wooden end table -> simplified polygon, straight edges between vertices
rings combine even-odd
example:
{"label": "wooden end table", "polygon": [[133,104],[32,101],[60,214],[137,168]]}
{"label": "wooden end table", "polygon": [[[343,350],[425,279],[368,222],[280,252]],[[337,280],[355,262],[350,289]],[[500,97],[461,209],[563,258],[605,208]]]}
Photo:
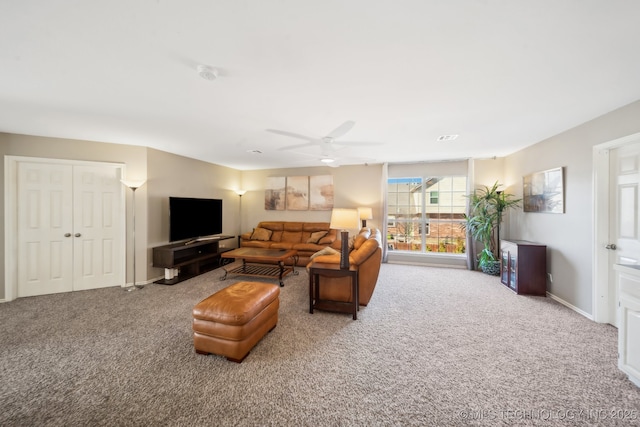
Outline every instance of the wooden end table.
{"label": "wooden end table", "polygon": [[[309,311],[312,315],[315,309],[348,313],[352,313],[354,321],[357,319],[357,312],[359,309],[359,292],[358,269],[352,265],[347,269],[341,269],[339,264],[325,263],[313,263],[309,268]],[[320,285],[319,276],[338,277],[350,277],[352,288],[352,303],[346,302],[323,300],[319,299],[319,289]]]}

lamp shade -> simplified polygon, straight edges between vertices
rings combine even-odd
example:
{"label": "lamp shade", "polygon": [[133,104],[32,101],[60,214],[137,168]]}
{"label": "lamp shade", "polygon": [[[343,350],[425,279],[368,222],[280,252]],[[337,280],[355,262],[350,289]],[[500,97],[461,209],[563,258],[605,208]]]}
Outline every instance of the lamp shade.
{"label": "lamp shade", "polygon": [[372,208],[368,207],[360,207],[358,208],[359,214],[359,218],[362,220],[366,220],[371,219],[373,218],[372,213]]}
{"label": "lamp shade", "polygon": [[330,228],[343,230],[354,229],[359,229],[359,215],[357,209],[344,209],[334,208],[332,212],[330,224]]}
{"label": "lamp shade", "polygon": [[133,190],[134,190],[142,186],[147,181],[145,180],[128,180],[122,179],[121,181],[124,185]]}
{"label": "lamp shade", "polygon": [[244,195],[246,192],[246,190],[238,189],[239,190],[235,190],[235,193],[240,196]]}

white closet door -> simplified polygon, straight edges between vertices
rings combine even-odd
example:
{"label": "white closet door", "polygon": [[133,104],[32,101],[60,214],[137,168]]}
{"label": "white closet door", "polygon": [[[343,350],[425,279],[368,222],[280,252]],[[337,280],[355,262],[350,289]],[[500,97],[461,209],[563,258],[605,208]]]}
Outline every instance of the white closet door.
{"label": "white closet door", "polygon": [[18,297],[22,297],[71,291],[73,287],[73,239],[71,234],[73,230],[72,211],[72,166],[66,165],[21,162],[18,166],[18,195],[17,218],[18,250]]}
{"label": "white closet door", "polygon": [[22,297],[114,286],[121,286],[124,282],[124,261],[125,257],[123,191],[120,181],[121,167],[104,164],[89,164],[33,162],[22,161],[17,163],[17,247],[18,251],[17,272],[17,296]]}
{"label": "white closet door", "polygon": [[74,226],[73,238],[74,242],[74,281],[73,290],[81,290],[112,286],[122,283],[124,276],[124,270],[122,262],[124,247],[121,218],[122,185],[119,176],[119,171],[110,166],[74,166],[74,206],[73,210]]}

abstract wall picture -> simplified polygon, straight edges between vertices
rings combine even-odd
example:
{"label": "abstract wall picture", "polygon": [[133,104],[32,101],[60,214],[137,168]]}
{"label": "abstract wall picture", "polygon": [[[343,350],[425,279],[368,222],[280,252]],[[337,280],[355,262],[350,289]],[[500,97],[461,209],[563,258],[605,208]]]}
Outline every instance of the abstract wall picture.
{"label": "abstract wall picture", "polygon": [[321,175],[317,176],[309,176],[309,204],[310,210],[332,210],[334,203],[334,198],[333,175]]}
{"label": "abstract wall picture", "polygon": [[531,174],[523,177],[523,208],[524,212],[563,213],[564,213],[564,196],[563,173],[563,168],[557,168]]}
{"label": "abstract wall picture", "polygon": [[287,210],[309,210],[309,176],[293,176],[291,177],[287,177],[286,194],[286,206]]}
{"label": "abstract wall picture", "polygon": [[286,177],[267,177],[265,187],[265,210],[285,210],[286,196]]}

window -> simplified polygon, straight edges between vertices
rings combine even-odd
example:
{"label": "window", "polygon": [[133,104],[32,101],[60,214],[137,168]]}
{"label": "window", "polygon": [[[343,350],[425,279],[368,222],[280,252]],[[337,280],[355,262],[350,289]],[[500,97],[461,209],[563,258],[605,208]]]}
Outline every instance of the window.
{"label": "window", "polygon": [[436,191],[430,191],[430,204],[438,204],[438,192]]}
{"label": "window", "polygon": [[388,179],[388,233],[387,237],[389,249],[419,253],[437,252],[441,253],[464,254],[466,250],[466,243],[465,232],[462,226],[466,209],[466,176],[438,176],[436,177],[422,177],[392,178]]}

